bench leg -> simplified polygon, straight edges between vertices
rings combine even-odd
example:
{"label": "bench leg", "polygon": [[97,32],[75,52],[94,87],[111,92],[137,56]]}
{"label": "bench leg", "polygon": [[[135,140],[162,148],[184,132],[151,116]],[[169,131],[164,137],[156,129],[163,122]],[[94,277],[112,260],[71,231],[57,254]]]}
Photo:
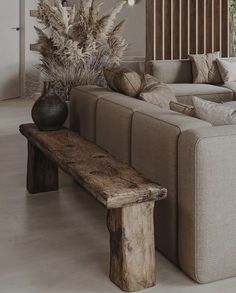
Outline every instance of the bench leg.
{"label": "bench leg", "polygon": [[154,235],[154,202],[146,202],[127,207],[110,210],[108,212],[108,227],[110,234],[110,280],[125,291],[137,291],[154,286],[156,282],[156,269]]}
{"label": "bench leg", "polygon": [[33,194],[37,193],[53,191],[58,190],[58,167],[49,159],[36,147],[32,143],[28,142],[28,154],[27,177],[27,190]]}

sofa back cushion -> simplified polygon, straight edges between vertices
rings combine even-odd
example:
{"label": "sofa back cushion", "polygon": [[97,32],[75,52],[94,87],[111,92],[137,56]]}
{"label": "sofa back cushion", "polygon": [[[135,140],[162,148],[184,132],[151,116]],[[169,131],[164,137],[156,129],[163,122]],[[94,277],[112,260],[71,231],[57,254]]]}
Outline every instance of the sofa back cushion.
{"label": "sofa back cushion", "polygon": [[144,73],[145,73],[145,61],[143,60],[125,60],[121,62],[121,66],[127,68],[128,68],[136,72],[141,75]]}
{"label": "sofa back cushion", "polygon": [[192,83],[192,69],[190,60],[154,60],[156,61],[151,61],[147,62],[147,73],[151,74],[157,78],[162,82],[167,84],[176,83]]}

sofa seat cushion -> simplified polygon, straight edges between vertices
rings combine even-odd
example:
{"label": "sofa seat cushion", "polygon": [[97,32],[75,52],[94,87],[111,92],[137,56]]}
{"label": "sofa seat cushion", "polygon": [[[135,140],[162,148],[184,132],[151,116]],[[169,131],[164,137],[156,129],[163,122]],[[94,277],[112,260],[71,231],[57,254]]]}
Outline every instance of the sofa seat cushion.
{"label": "sofa seat cushion", "polygon": [[197,84],[187,83],[183,83],[181,84],[168,84],[168,85],[172,91],[173,91],[176,96],[177,100],[181,103],[188,104],[192,105],[192,96],[197,96],[210,101],[217,102],[223,102],[232,101],[233,99],[233,93],[231,89],[224,87],[206,84]]}
{"label": "sofa seat cushion", "polygon": [[223,84],[223,88],[224,87],[232,91],[233,93],[233,97],[235,101],[236,99],[236,82],[227,82]]}

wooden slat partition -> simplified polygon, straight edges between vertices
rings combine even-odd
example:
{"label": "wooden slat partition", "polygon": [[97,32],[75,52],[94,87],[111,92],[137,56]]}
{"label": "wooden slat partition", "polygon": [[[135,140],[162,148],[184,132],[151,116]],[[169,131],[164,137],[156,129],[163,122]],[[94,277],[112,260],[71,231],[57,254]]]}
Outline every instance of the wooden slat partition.
{"label": "wooden slat partition", "polygon": [[229,4],[228,0],[146,0],[147,6],[147,60],[154,59],[160,60],[165,59],[183,59],[187,58],[188,54],[198,54],[211,52],[220,50],[223,57],[229,56]]}

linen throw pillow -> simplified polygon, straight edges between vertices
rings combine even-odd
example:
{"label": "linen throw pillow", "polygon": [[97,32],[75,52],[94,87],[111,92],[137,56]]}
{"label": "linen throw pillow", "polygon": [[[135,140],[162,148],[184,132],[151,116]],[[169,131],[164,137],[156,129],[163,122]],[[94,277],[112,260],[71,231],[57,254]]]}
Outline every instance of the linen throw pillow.
{"label": "linen throw pillow", "polygon": [[221,59],[217,59],[217,63],[219,71],[221,75],[223,82],[229,82],[236,81],[236,62],[231,62]]}
{"label": "linen throw pillow", "polygon": [[195,109],[196,113],[196,117],[202,120],[208,121],[209,122],[213,125],[231,125],[236,124],[236,107],[232,108],[228,107],[223,104],[216,103],[208,101],[202,99],[197,97],[193,97],[193,102]]}
{"label": "linen throw pillow", "polygon": [[140,99],[166,109],[170,109],[169,104],[172,101],[177,102],[176,98],[174,94],[171,90],[166,84],[162,83],[156,78],[148,74],[144,74],[143,77],[140,96]]}
{"label": "linen throw pillow", "polygon": [[222,83],[222,81],[217,64],[217,58],[220,58],[220,52],[216,52],[212,53],[204,54],[189,55],[189,59],[191,60],[193,77],[193,83],[198,83],[200,84],[205,83],[214,84],[218,84]]}
{"label": "linen throw pillow", "polygon": [[195,115],[195,108],[192,106],[176,102],[171,101],[169,105],[170,106],[170,110],[184,114],[188,116],[194,117]]}
{"label": "linen throw pillow", "polygon": [[134,71],[130,69],[126,68],[104,68],[103,72],[108,85],[111,89],[117,92],[122,93],[131,97],[138,98],[141,90],[141,85],[142,81],[140,75]]}

